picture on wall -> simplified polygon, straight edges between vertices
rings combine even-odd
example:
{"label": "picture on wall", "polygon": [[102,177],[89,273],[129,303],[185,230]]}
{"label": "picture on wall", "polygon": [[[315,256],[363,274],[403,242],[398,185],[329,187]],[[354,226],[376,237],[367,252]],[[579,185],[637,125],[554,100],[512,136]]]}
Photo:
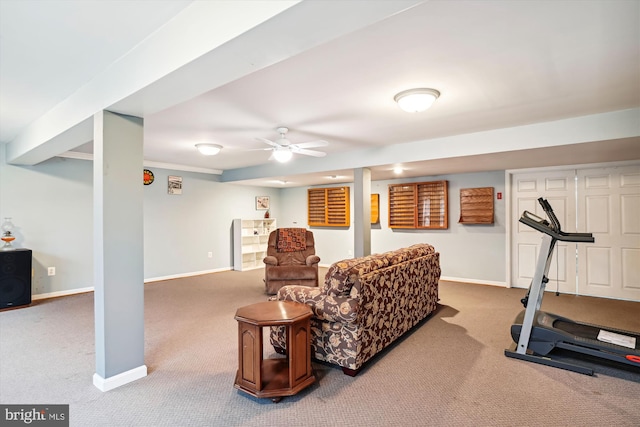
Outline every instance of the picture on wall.
{"label": "picture on wall", "polygon": [[257,196],[256,199],[256,210],[268,210],[270,206],[270,203],[269,196]]}
{"label": "picture on wall", "polygon": [[169,175],[168,178],[168,194],[173,195],[178,195],[182,194],[182,177],[180,176],[173,176]]}

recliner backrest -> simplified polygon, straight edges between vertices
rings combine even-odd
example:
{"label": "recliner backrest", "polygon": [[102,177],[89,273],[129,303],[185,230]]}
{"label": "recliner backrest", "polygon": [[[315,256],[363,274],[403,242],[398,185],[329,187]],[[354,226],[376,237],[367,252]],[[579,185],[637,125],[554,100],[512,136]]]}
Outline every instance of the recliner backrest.
{"label": "recliner backrest", "polygon": [[305,235],[306,243],[306,247],[303,251],[284,252],[280,252],[277,248],[278,230],[273,230],[269,236],[267,250],[267,256],[273,256],[278,260],[278,265],[306,265],[306,260],[308,256],[315,255],[315,243],[313,233],[307,229]]}

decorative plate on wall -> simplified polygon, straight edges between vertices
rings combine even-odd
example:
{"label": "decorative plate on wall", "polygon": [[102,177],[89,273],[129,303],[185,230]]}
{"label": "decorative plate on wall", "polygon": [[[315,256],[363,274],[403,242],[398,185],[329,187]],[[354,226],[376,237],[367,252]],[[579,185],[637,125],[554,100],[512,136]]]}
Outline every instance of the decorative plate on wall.
{"label": "decorative plate on wall", "polygon": [[153,183],[154,179],[154,175],[152,171],[147,169],[144,169],[143,172],[143,179],[144,185],[149,185]]}

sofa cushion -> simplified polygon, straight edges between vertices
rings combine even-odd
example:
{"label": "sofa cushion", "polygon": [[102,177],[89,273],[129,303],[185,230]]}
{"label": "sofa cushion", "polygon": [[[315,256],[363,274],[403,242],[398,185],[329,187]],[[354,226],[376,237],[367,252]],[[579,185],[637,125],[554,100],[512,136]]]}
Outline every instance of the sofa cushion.
{"label": "sofa cushion", "polygon": [[333,322],[341,322],[350,323],[356,320],[358,313],[358,300],[345,296],[326,296],[320,288],[314,288],[291,286],[284,286],[278,291],[277,300],[284,301],[291,301],[300,302],[308,305],[312,308],[315,318]]}
{"label": "sofa cushion", "polygon": [[369,256],[340,261],[333,264],[329,269],[325,277],[325,286],[329,295],[345,295],[349,293],[353,285],[358,279],[358,277],[368,272],[387,266],[389,261],[376,255]]}
{"label": "sofa cushion", "polygon": [[433,246],[426,244],[416,244],[409,247],[400,249],[393,251],[387,252],[381,255],[388,259],[388,265],[397,264],[406,261],[406,260],[418,258],[436,252]]}
{"label": "sofa cushion", "polygon": [[345,295],[349,293],[359,277],[394,264],[398,264],[407,260],[417,258],[435,252],[434,247],[428,244],[416,244],[409,247],[387,252],[380,254],[374,254],[363,257],[350,259],[339,261],[331,265],[325,277],[325,287],[329,295]]}

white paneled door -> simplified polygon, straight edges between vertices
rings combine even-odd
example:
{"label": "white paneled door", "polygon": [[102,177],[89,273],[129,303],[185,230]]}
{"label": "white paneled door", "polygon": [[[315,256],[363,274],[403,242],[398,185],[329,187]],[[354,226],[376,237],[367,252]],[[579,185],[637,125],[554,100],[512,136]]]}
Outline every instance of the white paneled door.
{"label": "white paneled door", "polygon": [[578,211],[582,213],[578,218],[578,227],[594,233],[595,244],[578,245],[578,259],[580,260],[578,272],[579,281],[578,285],[579,293],[583,295],[600,296],[640,301],[640,165],[613,168],[577,170],[578,192]]}
{"label": "white paneled door", "polygon": [[[534,275],[539,250],[543,235],[536,230],[517,221],[525,210],[545,219],[545,214],[538,202],[538,198],[542,197],[548,200],[561,224],[564,231],[575,231],[576,218],[575,203],[575,171],[550,171],[545,173],[537,172],[512,175],[511,187],[512,191],[511,196],[513,201],[511,214],[512,222],[511,230],[512,264],[511,268],[512,276],[511,284],[515,287],[528,287]],[[576,277],[575,243],[558,242],[550,266],[547,290],[557,290],[564,293],[576,293]]]}
{"label": "white paneled door", "polygon": [[536,200],[540,197],[547,198],[562,226],[564,232],[592,232],[596,243],[574,243],[558,242],[550,266],[547,289],[567,293],[640,301],[640,165],[626,166],[558,171],[529,172],[511,175],[512,186],[511,281],[513,287],[528,287],[533,276],[542,234],[518,222],[523,211],[527,210],[541,217],[546,217]]}

